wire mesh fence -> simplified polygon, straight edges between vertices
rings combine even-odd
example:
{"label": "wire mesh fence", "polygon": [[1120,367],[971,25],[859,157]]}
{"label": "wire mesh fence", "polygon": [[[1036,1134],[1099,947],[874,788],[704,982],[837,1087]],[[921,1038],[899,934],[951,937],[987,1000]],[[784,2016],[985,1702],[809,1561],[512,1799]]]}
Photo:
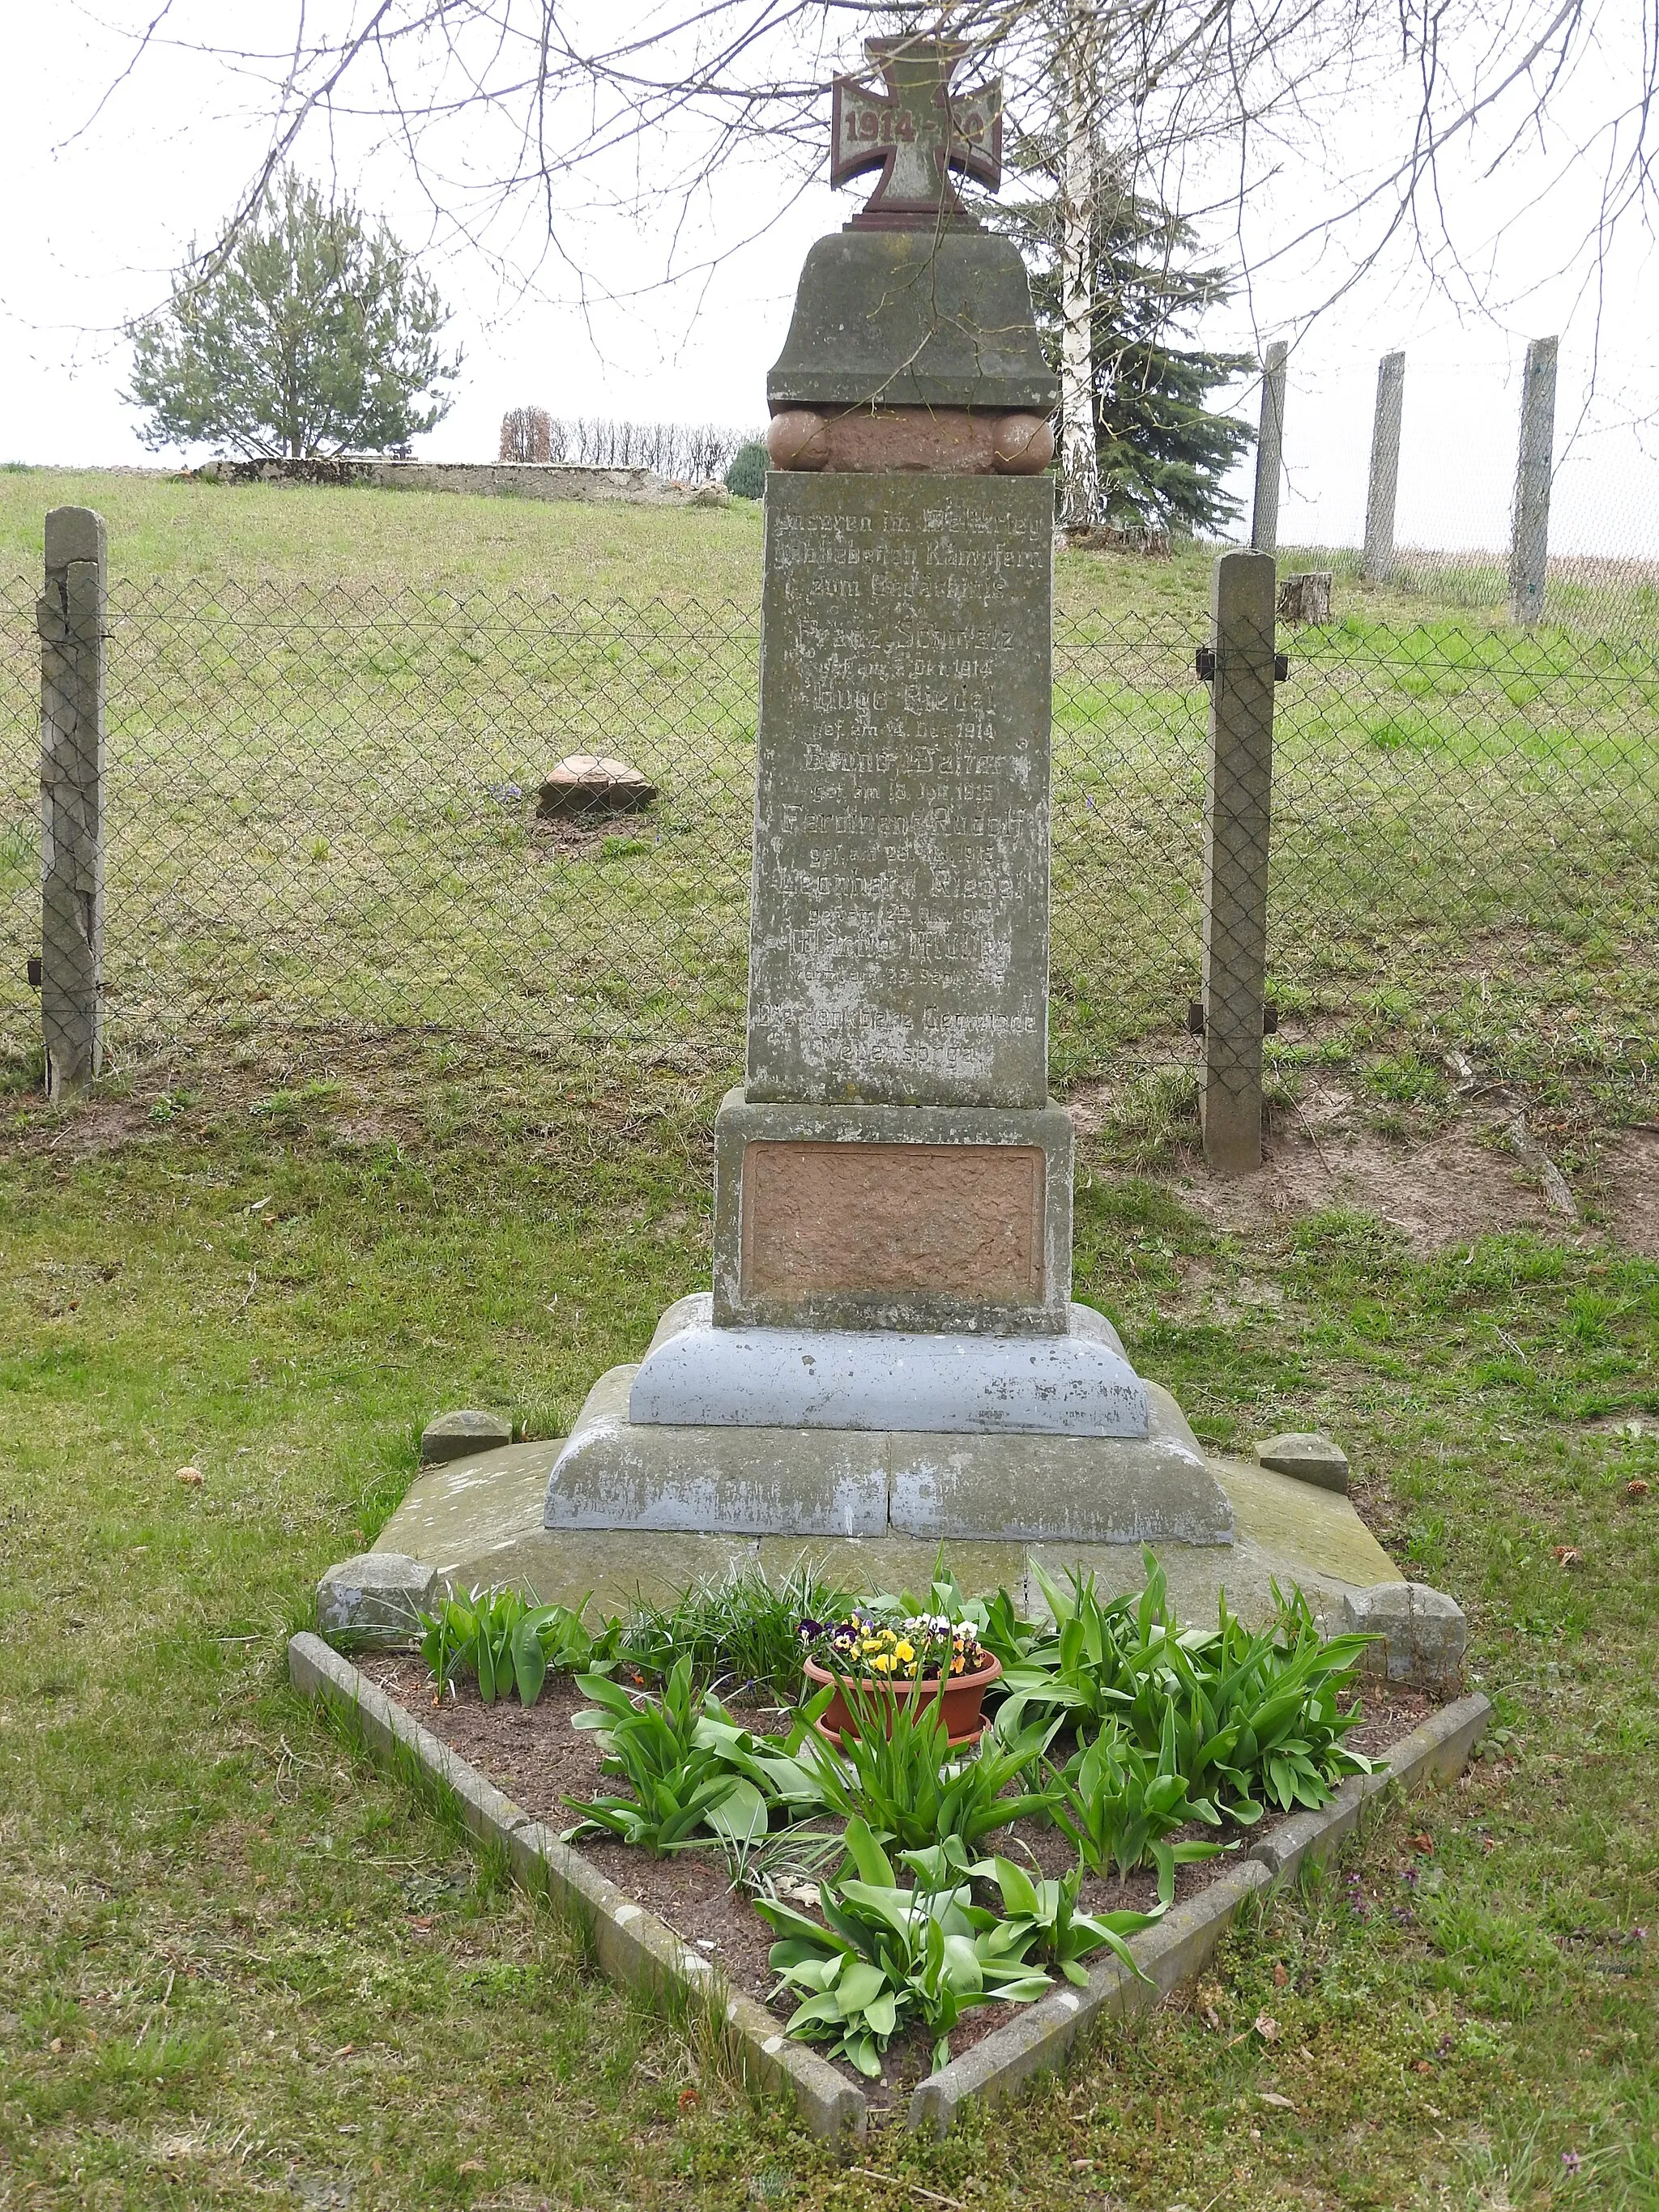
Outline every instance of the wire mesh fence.
{"label": "wire mesh fence", "polygon": [[[542,599],[514,593],[152,582],[112,586],[109,606],[105,945],[106,1058],[118,1066],[180,1044],[429,1028],[557,1055],[626,1048],[734,1066],[742,1054],[759,623],[754,606]],[[1423,1041],[1592,1092],[1624,1117],[1652,1096],[1659,1025],[1659,654],[1648,644],[1457,620],[1372,621],[1356,599],[1328,623],[1283,634],[1291,667],[1276,697],[1267,955],[1278,1067],[1362,1049],[1420,1088]],[[1052,1060],[1059,1083],[1181,1066],[1196,1051],[1187,1022],[1200,977],[1208,704],[1186,617],[1067,613],[1055,623],[1053,794]],[[0,1054],[15,1062],[39,1048],[39,1012],[24,967],[40,946],[39,671],[33,587],[19,580],[0,597]],[[625,759],[658,789],[646,811],[584,821],[541,819],[538,790],[556,760],[580,752]]]}
{"label": "wire mesh fence", "polygon": [[[1659,561],[1635,556],[1550,555],[1546,568],[1542,623],[1564,631],[1576,642],[1659,639]],[[1480,629],[1504,623],[1511,596],[1508,551],[1501,547],[1401,543],[1394,550],[1382,580],[1408,603],[1408,622],[1462,623]],[[1329,570],[1340,586],[1358,586],[1364,556],[1357,547],[1302,546],[1282,555],[1281,570]]]}

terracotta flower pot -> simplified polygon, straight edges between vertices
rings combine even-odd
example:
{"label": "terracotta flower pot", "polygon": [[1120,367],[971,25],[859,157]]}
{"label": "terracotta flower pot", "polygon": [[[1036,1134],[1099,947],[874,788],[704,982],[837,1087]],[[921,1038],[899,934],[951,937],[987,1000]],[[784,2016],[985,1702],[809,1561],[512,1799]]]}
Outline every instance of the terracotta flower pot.
{"label": "terracotta flower pot", "polygon": [[[986,1692],[1001,1675],[1000,1662],[994,1657],[983,1669],[943,1680],[912,1681],[862,1678],[859,1686],[866,1698],[885,1698],[895,1711],[901,1701],[936,1699],[942,1691],[948,1741],[954,1749],[976,1741],[986,1724],[981,1710]],[[839,1749],[843,1732],[857,1734],[836,1676],[816,1662],[809,1658],[804,1662],[805,1675],[813,1692],[834,1682],[838,1683],[830,1704],[816,1725],[822,1735]]]}

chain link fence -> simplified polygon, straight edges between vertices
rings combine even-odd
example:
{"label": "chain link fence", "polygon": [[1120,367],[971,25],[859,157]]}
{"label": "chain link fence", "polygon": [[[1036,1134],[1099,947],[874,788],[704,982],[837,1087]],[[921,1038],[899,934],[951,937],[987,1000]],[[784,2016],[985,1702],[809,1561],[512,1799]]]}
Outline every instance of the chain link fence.
{"label": "chain link fence", "polygon": [[[109,601],[105,944],[106,1065],[254,1036],[294,1042],[425,1029],[586,1058],[617,1047],[716,1068],[741,1060],[758,650],[757,611],[735,603],[590,603],[494,592],[116,582]],[[1336,619],[1281,634],[1291,669],[1277,690],[1268,932],[1271,1069],[1364,1053],[1420,1088],[1428,1049],[1594,1095],[1616,1119],[1649,1110],[1659,1048],[1659,655],[1649,644],[1484,626],[1478,617],[1382,624],[1339,595]],[[1054,635],[1053,1055],[1056,1083],[1152,1079],[1194,1060],[1188,1012],[1199,985],[1209,700],[1193,663],[1201,636],[1184,617],[1062,614]],[[0,600],[0,1058],[23,1062],[39,1048],[39,1007],[24,971],[40,944],[36,590],[20,579]],[[647,811],[581,823],[538,818],[539,785],[559,758],[582,751],[627,760],[659,789]]]}

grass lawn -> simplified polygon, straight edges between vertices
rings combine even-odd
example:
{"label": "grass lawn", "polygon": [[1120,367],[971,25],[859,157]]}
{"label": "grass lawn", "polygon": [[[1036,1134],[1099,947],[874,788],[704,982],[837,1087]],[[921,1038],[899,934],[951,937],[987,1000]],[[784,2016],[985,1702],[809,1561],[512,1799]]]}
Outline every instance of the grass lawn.
{"label": "grass lawn", "polygon": [[[56,501],[96,501],[110,523],[112,598],[105,1001],[117,1060],[204,1037],[350,1034],[423,1024],[581,1060],[621,1044],[686,1065],[739,1057],[752,807],[760,510],[675,511],[28,471],[0,472],[0,1060],[27,1062],[36,1017],[22,966],[38,933],[38,653],[33,613],[44,510]],[[1651,1006],[1659,992],[1659,665],[1651,649],[1565,629],[1504,631],[1493,611],[1401,588],[1370,592],[1341,573],[1331,626],[1286,634],[1292,670],[1279,699],[1269,919],[1271,989],[1283,1021],[1271,1053],[1287,1084],[1310,1064],[1379,1069],[1384,1091],[1423,1101],[1447,1045],[1492,1077],[1530,1084],[1555,1149],[1588,1158],[1598,1128],[1659,1111]],[[1210,553],[1188,547],[1166,562],[1078,553],[1056,563],[1053,1058],[1057,1081],[1182,1067],[1188,1003],[1198,989],[1208,697],[1191,658],[1206,629]],[[623,754],[661,789],[651,814],[581,840],[549,838],[532,817],[536,789],[550,761],[577,749]]]}
{"label": "grass lawn", "polygon": [[58,1115],[13,1093],[0,1171],[1,1925],[0,2202],[43,2205],[671,2206],[1659,2206],[1659,1806],[1652,1786],[1659,1684],[1659,1267],[1607,1247],[1495,1237],[1423,1261],[1375,1220],[1330,1213],[1235,1237],[1210,1231],[1170,1188],[1086,1151],[1079,1206],[1079,1287],[1115,1315],[1142,1370],[1174,1387],[1206,1439],[1234,1443],[1285,1425],[1326,1427],[1353,1453],[1365,1510],[1399,1557],[1469,1608],[1474,1674],[1498,1700],[1498,1753],[1448,1796],[1390,1813],[1322,1885],[1281,1900],[1264,1927],[1234,1942],[1198,1997],[1097,2047],[1066,2080],[937,2150],[886,2135],[855,2153],[854,2174],[702,2067],[690,2043],[584,1972],[557,1924],[526,1905],[438,1819],[354,1758],[285,1687],[283,1649],[319,1570],[372,1535],[413,1471],[418,1425],[447,1404],[497,1405],[536,1433],[559,1433],[604,1365],[638,1353],[661,1306],[706,1278],[714,1085],[660,1070],[569,1075],[418,1042],[287,1090],[279,1062],[224,1068],[187,1100],[160,1076]]}
{"label": "grass lawn", "polygon": [[[588,970],[531,945],[541,1013],[514,1033],[456,1018],[512,922],[521,853],[478,791],[505,756],[483,740],[585,696],[642,698],[666,729],[681,665],[641,629],[608,696],[475,641],[434,694],[456,629],[428,626],[385,669],[268,635],[255,669],[150,650],[128,787],[150,790],[153,985],[111,952],[130,1004],[199,975],[188,1021],[65,1112],[37,1102],[33,1006],[0,956],[0,2206],[163,2206],[985,2209],[1659,2207],[1659,1268],[1602,1238],[1493,1235],[1419,1258],[1381,1220],[1328,1212],[1224,1234],[1170,1176],[1191,1133],[1191,1070],[1180,1060],[1202,706],[1180,656],[1204,623],[1206,559],[1147,565],[1078,556],[1060,563],[1058,600],[1080,658],[1061,665],[1057,884],[1095,933],[1057,941],[1056,1071],[1109,1079],[1109,1108],[1080,1151],[1077,1280],[1213,1443],[1318,1425],[1353,1455],[1362,1509],[1399,1559],[1461,1599],[1502,1731],[1462,1788],[1385,1815],[1334,1872],[1233,1942],[1197,1996],[1096,2046],[1066,2079],[939,2148],[884,2134],[842,2166],[707,2068],[694,2042],[587,1974],[566,1938],[432,1812],[362,1764],[287,1687],[283,1650],[321,1569],[372,1538],[412,1475],[422,1422],[450,1405],[498,1406],[534,1435],[562,1434],[600,1370],[640,1352],[663,1305],[708,1280],[712,1117],[733,1054],[743,868],[711,860],[706,799],[677,874],[654,842],[568,863],[593,956],[692,885],[676,1022],[646,1023],[624,963]],[[1285,1117],[1305,1087],[1338,1075],[1402,1157],[1460,1111],[1443,1052],[1467,1049],[1481,1080],[1516,1084],[1594,1211],[1597,1147],[1654,1104],[1652,676],[1645,662],[1548,633],[1517,646],[1477,613],[1355,592],[1299,656],[1284,712],[1283,970],[1273,1083]],[[759,529],[753,510],[685,514],[0,471],[0,566],[26,614],[46,505],[89,500],[106,512],[122,592],[284,593],[339,580],[372,601],[443,588],[661,602],[685,636],[711,596],[753,620]],[[369,697],[386,790],[447,751],[468,762],[463,838],[443,845],[433,809],[399,893],[329,763]],[[1,735],[19,927],[33,896],[31,745],[32,639],[12,623]],[[447,1035],[374,1028],[396,1004],[340,1006],[342,975],[441,983]],[[736,662],[698,696],[740,796],[744,706]],[[210,792],[187,745],[204,729],[232,748]],[[415,927],[431,883],[459,884],[435,933]],[[293,732],[307,732],[313,785],[282,770]],[[606,641],[578,625],[572,649],[599,670]]]}

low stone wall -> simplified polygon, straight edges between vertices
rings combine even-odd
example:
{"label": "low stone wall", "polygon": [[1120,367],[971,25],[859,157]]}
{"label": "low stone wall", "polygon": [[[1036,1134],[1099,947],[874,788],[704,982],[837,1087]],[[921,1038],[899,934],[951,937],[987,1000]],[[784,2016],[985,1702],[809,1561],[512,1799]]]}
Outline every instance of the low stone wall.
{"label": "low stone wall", "polygon": [[501,462],[472,464],[345,458],[214,460],[191,473],[200,481],[225,483],[258,483],[349,486],[544,500],[684,507],[726,507],[732,495],[716,481],[695,485],[667,479],[644,467],[611,468],[594,465]]}

